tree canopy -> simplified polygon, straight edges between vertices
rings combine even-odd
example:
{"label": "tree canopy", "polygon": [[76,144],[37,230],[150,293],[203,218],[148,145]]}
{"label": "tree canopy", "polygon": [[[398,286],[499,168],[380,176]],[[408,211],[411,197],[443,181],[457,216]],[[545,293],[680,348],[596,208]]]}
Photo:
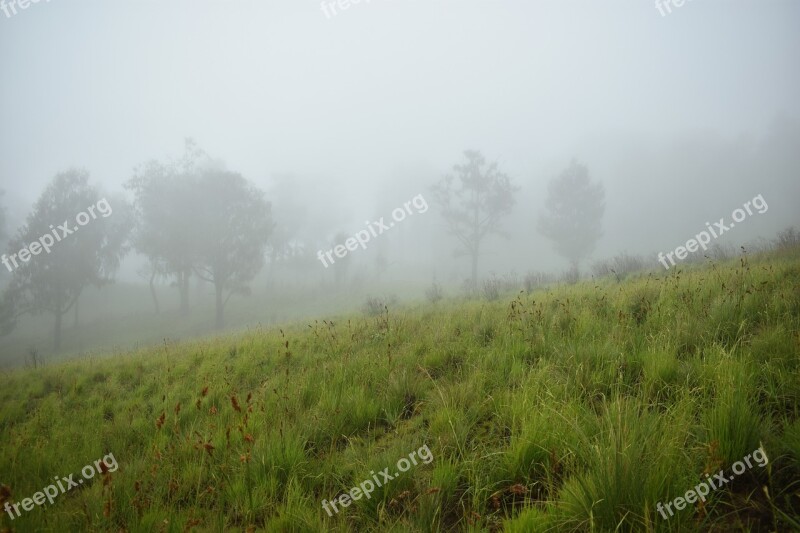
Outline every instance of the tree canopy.
{"label": "tree canopy", "polygon": [[602,183],[591,183],[587,167],[573,160],[568,168],[550,182],[548,187],[547,214],[539,218],[539,231],[553,242],[555,250],[570,262],[572,269],[577,272],[581,261],[591,254],[597,241],[602,234],[601,223],[605,208],[604,198],[605,194]]}
{"label": "tree canopy", "polygon": [[455,236],[461,246],[455,250],[456,255],[469,255],[472,261],[471,282],[473,287],[477,286],[478,270],[478,259],[482,242],[490,233],[503,234],[500,223],[502,218],[509,214],[515,202],[514,193],[519,189],[512,185],[510,177],[499,171],[497,162],[487,163],[480,151],[468,150],[464,152],[465,162],[453,166],[453,172],[446,175],[432,188],[434,201],[439,205],[440,211],[446,222],[448,234]]}
{"label": "tree canopy", "polygon": [[[113,209],[106,199],[101,199],[99,191],[89,183],[89,174],[86,170],[72,169],[56,175],[37,201],[25,224],[8,244],[9,254],[17,254],[15,268],[3,299],[3,320],[6,332],[13,327],[14,319],[25,313],[35,314],[50,313],[55,316],[54,345],[56,351],[60,349],[62,317],[75,305],[83,290],[90,285],[101,286],[111,282],[127,250],[125,244],[130,224],[119,217],[114,223]],[[124,205],[117,204],[116,208],[125,214]],[[95,211],[92,218],[87,211],[90,207]],[[43,243],[51,243],[45,251]]]}
{"label": "tree canopy", "polygon": [[183,159],[170,163],[152,161],[140,168],[126,186],[134,192],[137,223],[133,240],[136,250],[149,258],[151,281],[157,276],[174,277],[180,293],[182,314],[187,314],[189,309],[189,278],[194,275],[214,285],[216,294],[216,323],[219,328],[224,325],[223,312],[225,305],[232,294],[248,292],[247,285],[264,266],[267,241],[273,229],[270,204],[265,201],[264,193],[245,180],[241,175],[226,170],[197,147],[193,141],[187,140]]}

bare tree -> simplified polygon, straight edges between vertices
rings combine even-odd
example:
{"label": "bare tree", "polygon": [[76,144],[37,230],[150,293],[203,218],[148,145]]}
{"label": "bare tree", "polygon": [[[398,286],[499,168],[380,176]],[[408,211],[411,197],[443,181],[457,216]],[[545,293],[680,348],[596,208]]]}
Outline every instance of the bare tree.
{"label": "bare tree", "polygon": [[514,193],[520,189],[512,185],[510,177],[499,171],[497,162],[488,164],[479,151],[467,150],[464,154],[466,161],[453,167],[453,173],[445,175],[432,189],[434,197],[446,222],[449,234],[457,238],[462,246],[455,251],[456,255],[466,255],[471,257],[471,283],[473,288],[477,288],[478,270],[478,260],[482,241],[491,233],[505,235],[500,226],[501,218],[509,214],[515,202]]}

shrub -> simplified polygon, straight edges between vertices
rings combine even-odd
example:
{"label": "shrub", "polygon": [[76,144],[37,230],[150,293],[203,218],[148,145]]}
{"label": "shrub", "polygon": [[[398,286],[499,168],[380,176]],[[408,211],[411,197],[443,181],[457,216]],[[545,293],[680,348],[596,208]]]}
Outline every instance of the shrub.
{"label": "shrub", "polygon": [[505,275],[502,279],[498,280],[503,291],[512,291],[516,292],[520,288],[521,284],[520,285],[519,276],[513,271]]}
{"label": "shrub", "polygon": [[444,295],[441,286],[435,282],[426,290],[425,294],[427,299],[431,303],[436,303],[443,299]]}
{"label": "shrub", "polygon": [[30,368],[36,369],[43,366],[43,359],[40,355],[38,351],[35,347],[31,347],[28,351],[28,358],[26,366]]}
{"label": "shrub", "polygon": [[621,253],[612,258],[595,262],[592,266],[591,269],[595,277],[605,277],[613,274],[618,282],[632,273],[645,270],[647,267],[646,261],[640,256],[636,256],[625,253]]}
{"label": "shrub", "polygon": [[569,285],[574,285],[579,281],[580,277],[579,271],[576,267],[572,267],[566,271],[560,276],[559,281],[562,283]]}
{"label": "shrub", "polygon": [[730,244],[723,245],[718,243],[713,243],[708,249],[705,255],[713,260],[720,261],[728,260],[737,255],[736,248]]}
{"label": "shrub", "polygon": [[483,281],[482,291],[484,298],[489,301],[493,301],[498,299],[500,295],[501,289],[501,282],[497,278],[493,276],[492,278]]}
{"label": "shrub", "polygon": [[531,293],[536,288],[542,287],[556,280],[553,275],[541,272],[535,272],[531,271],[525,275],[523,282],[524,289],[527,293]]}
{"label": "shrub", "polygon": [[461,285],[461,290],[463,291],[464,295],[467,299],[471,299],[476,297],[478,292],[476,286],[472,282],[471,278],[465,278]]}
{"label": "shrub", "polygon": [[377,316],[384,312],[384,309],[391,305],[395,305],[397,301],[396,297],[393,296],[385,297],[368,297],[363,307],[363,312],[368,316]]}
{"label": "shrub", "polygon": [[778,250],[784,250],[799,246],[800,246],[800,233],[793,227],[789,227],[777,233],[777,237],[774,242],[775,246]]}

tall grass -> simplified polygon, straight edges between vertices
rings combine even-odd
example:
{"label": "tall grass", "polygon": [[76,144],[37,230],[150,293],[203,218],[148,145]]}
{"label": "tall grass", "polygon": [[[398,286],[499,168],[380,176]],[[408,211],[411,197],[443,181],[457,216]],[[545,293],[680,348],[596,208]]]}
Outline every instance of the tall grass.
{"label": "tall grass", "polygon": [[[519,294],[499,289],[495,300],[447,300],[401,309],[384,300],[371,313],[201,341],[165,345],[112,358],[87,359],[9,372],[0,377],[0,498],[17,503],[103,454],[114,453],[120,466],[107,487],[93,483],[59,497],[53,506],[38,507],[13,521],[4,512],[0,525],[18,531],[645,531],[788,531],[800,524],[800,261],[796,251],[719,263],[695,264],[662,273],[529,288]],[[665,521],[654,506],[682,495],[707,473],[728,467],[762,444],[770,459],[768,467],[755,469]],[[427,443],[435,461],[416,466],[330,517],[320,506]]]}

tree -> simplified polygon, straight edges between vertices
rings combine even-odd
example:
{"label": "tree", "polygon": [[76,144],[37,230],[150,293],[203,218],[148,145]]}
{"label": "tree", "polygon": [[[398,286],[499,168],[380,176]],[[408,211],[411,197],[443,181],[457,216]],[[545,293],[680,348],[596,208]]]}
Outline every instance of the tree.
{"label": "tree", "polygon": [[264,194],[246,181],[241,175],[225,170],[223,165],[213,160],[191,140],[187,138],[183,158],[173,163],[149,162],[125,185],[134,192],[136,210],[138,217],[134,241],[137,250],[149,258],[150,264],[145,273],[150,276],[151,292],[157,312],[159,307],[152,283],[159,277],[174,277],[179,288],[182,314],[189,314],[189,280],[192,274],[214,285],[216,296],[216,326],[221,329],[224,325],[224,308],[232,294],[249,292],[247,285],[263,267],[267,241],[273,229],[270,204],[264,200]]}
{"label": "tree", "polygon": [[156,315],[160,314],[160,305],[155,287],[155,281],[160,278],[167,277],[168,273],[163,262],[157,259],[148,258],[148,263],[137,270],[137,274],[141,277],[148,280],[149,288],[151,296],[154,306]]}
{"label": "tree", "polygon": [[[111,282],[127,250],[125,244],[129,224],[120,219],[114,220],[116,215],[107,200],[101,199],[98,190],[89,184],[89,173],[83,170],[70,170],[57,175],[36,203],[25,224],[9,244],[9,254],[15,254],[18,265],[13,272],[12,279],[3,298],[3,310],[0,319],[6,332],[22,314],[52,313],[55,319],[54,332],[54,350],[60,350],[63,316],[74,306],[83,290],[90,285],[98,287]],[[89,218],[89,208],[95,209],[95,204],[103,215]],[[23,248],[30,250],[25,261],[20,252]],[[85,225],[77,217],[86,214]],[[49,242],[49,250],[44,247],[45,242]],[[115,208],[125,209],[118,203]]]}
{"label": "tree", "polygon": [[547,214],[539,219],[539,230],[544,236],[553,241],[556,251],[569,261],[574,273],[578,274],[580,262],[592,252],[597,241],[602,234],[600,226],[605,207],[604,200],[605,193],[602,183],[591,184],[587,167],[573,159],[569,167],[549,183],[548,190]]}
{"label": "tree", "polygon": [[[198,235],[194,220],[197,214],[195,183],[202,167],[210,165],[210,158],[190,139],[186,139],[184,156],[179,161],[166,163],[151,161],[139,168],[125,186],[133,191],[136,216],[136,227],[134,231],[133,242],[137,251],[148,257],[150,263],[151,295],[155,298],[153,283],[157,277],[174,278],[180,294],[180,313],[185,316],[189,314],[189,282],[197,259]],[[158,311],[158,302],[154,300]]]}
{"label": "tree", "polygon": [[456,255],[469,255],[472,261],[471,282],[473,288],[477,288],[478,270],[478,258],[483,240],[492,233],[504,235],[500,227],[501,218],[509,214],[515,202],[514,193],[520,189],[512,185],[510,177],[499,171],[497,162],[488,164],[479,151],[469,150],[464,152],[466,163],[453,165],[453,174],[445,175],[433,188],[434,199],[439,206],[448,228],[448,234],[455,236],[463,247],[456,250]]}
{"label": "tree", "polygon": [[264,198],[264,193],[248,182],[241,175],[231,172],[211,169],[201,173],[195,184],[197,202],[194,206],[196,231],[200,237],[194,271],[200,278],[213,284],[215,288],[216,304],[216,326],[221,329],[224,325],[224,308],[232,294],[248,294],[250,289],[247,285],[264,266],[267,242],[274,227],[271,218],[271,206]]}

